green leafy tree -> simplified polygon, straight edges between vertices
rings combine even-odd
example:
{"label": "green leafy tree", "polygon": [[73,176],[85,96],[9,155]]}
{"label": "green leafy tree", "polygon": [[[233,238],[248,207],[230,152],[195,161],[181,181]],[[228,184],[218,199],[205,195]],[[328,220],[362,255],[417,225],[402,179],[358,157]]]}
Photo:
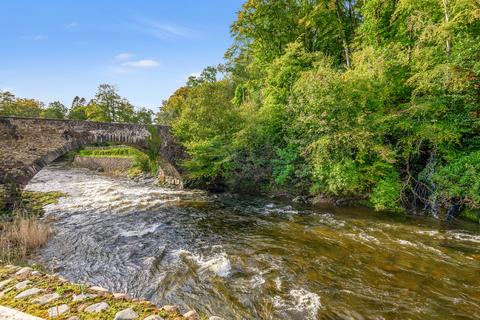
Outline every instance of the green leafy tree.
{"label": "green leafy tree", "polygon": [[45,118],[59,119],[63,119],[66,117],[68,110],[61,102],[57,101],[50,103],[47,108],[46,108],[41,112],[41,116]]}

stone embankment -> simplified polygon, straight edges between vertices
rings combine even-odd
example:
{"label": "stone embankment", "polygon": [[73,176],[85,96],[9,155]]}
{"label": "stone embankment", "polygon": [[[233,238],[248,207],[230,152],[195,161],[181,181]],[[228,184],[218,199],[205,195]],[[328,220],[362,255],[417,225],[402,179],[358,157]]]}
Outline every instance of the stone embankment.
{"label": "stone embankment", "polygon": [[28,267],[23,268],[10,265],[0,266],[0,319],[25,319],[38,320],[45,319],[78,320],[82,319],[89,320],[97,319],[114,320],[185,320],[198,320],[202,319],[217,320],[223,320],[215,315],[209,318],[201,316],[195,311],[191,310],[182,315],[177,307],[169,305],[159,308],[147,301],[129,298],[128,294],[120,293],[110,293],[104,288],[79,284],[73,284],[58,276],[46,274]]}
{"label": "stone embankment", "polygon": [[82,156],[76,155],[72,164],[73,166],[85,168],[93,170],[101,171],[105,172],[109,174],[121,175],[125,175],[129,169],[134,164],[134,160],[131,158],[109,157],[94,157]]}

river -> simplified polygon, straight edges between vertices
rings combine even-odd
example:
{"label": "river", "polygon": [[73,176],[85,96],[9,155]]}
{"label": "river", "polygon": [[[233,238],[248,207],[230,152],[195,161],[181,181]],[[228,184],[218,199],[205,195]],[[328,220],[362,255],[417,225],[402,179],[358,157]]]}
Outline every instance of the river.
{"label": "river", "polygon": [[199,191],[179,191],[139,184],[123,178],[114,178],[84,169],[64,167],[58,164],[42,169],[26,188],[32,191],[62,191],[69,195],[46,207],[46,217],[52,224],[54,235],[39,253],[37,260],[47,266],[55,259],[56,272],[75,282],[85,281],[118,292],[127,292],[133,296],[147,299],[158,305],[175,304],[185,311],[192,308],[209,315],[216,315],[231,319],[480,319],[480,228],[474,224],[459,222],[448,224],[429,218],[397,216],[363,209],[326,207],[321,209],[296,206],[270,199],[229,195],[212,195]]}

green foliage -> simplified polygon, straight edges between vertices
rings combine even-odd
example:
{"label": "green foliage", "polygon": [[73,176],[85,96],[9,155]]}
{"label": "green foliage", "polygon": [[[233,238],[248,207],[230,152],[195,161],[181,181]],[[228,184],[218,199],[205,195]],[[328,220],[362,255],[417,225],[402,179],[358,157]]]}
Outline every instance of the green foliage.
{"label": "green foliage", "polygon": [[364,199],[378,210],[399,211],[415,205],[433,208],[436,201],[446,205],[452,201],[461,201],[466,208],[479,208],[480,96],[480,4],[475,0],[387,0],[353,1],[325,0],[302,1],[284,0],[276,1],[246,0],[231,28],[235,41],[225,55],[227,62],[217,69],[226,73],[220,82],[208,71],[199,79],[193,78],[164,104],[159,116],[163,123],[172,124],[175,134],[185,146],[191,158],[184,163],[188,173],[204,185],[225,183],[232,188],[244,191],[285,189],[297,192]]}
{"label": "green foliage", "polygon": [[58,203],[59,198],[67,196],[66,194],[58,191],[40,192],[23,191],[21,197],[21,204],[23,211],[30,215],[32,214],[40,216],[44,213],[44,206],[51,204]]}
{"label": "green foliage", "polygon": [[33,99],[24,99],[15,97],[12,93],[8,92],[4,92],[0,91],[0,115],[5,116],[35,117],[39,117],[41,115],[43,107],[44,107],[43,103]]}
{"label": "green foliage", "polygon": [[226,169],[224,164],[228,162],[229,156],[229,148],[228,143],[240,126],[242,120],[236,108],[231,101],[234,93],[232,83],[226,80],[215,82],[206,82],[189,88],[188,93],[177,106],[176,115],[172,122],[172,130],[191,156],[183,165],[188,170],[191,183],[206,183],[217,180],[224,176]]}
{"label": "green foliage", "polygon": [[56,119],[63,119],[66,117],[67,113],[67,109],[63,104],[58,101],[57,101],[50,103],[47,108],[43,109],[41,113],[41,117],[45,118]]}
{"label": "green foliage", "polygon": [[439,196],[442,201],[447,202],[451,199],[455,199],[461,203],[467,205],[471,208],[480,209],[480,151],[476,151],[465,155],[460,156],[439,169],[435,174],[434,178],[439,188]]}
{"label": "green foliage", "polygon": [[460,217],[473,222],[480,223],[480,213],[478,210],[466,209],[461,212]]}
{"label": "green foliage", "polygon": [[115,157],[130,158],[134,158],[145,154],[140,151],[130,147],[111,147],[113,148],[91,149],[83,149],[78,152],[80,156],[91,157]]}

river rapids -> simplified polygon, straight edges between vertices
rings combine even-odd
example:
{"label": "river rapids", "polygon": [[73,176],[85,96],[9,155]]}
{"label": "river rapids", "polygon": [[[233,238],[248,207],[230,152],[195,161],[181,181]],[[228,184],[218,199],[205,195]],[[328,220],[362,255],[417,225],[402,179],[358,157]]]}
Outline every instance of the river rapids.
{"label": "river rapids", "polygon": [[480,230],[477,225],[459,222],[448,224],[429,218],[396,216],[355,208],[329,208],[317,209],[293,206],[266,198],[255,198],[225,194],[211,195],[200,191],[174,190],[135,183],[127,179],[110,177],[84,169],[66,167],[57,164],[41,170],[26,188],[32,191],[61,191],[69,194],[56,204],[47,205],[45,218],[51,222],[54,233],[46,246],[40,251],[36,260],[49,268],[53,258],[56,272],[75,282],[84,282],[105,287],[114,292],[128,292],[131,296],[147,299],[158,305],[175,304],[185,311],[192,308],[204,314],[221,316],[228,319],[480,319]]}

